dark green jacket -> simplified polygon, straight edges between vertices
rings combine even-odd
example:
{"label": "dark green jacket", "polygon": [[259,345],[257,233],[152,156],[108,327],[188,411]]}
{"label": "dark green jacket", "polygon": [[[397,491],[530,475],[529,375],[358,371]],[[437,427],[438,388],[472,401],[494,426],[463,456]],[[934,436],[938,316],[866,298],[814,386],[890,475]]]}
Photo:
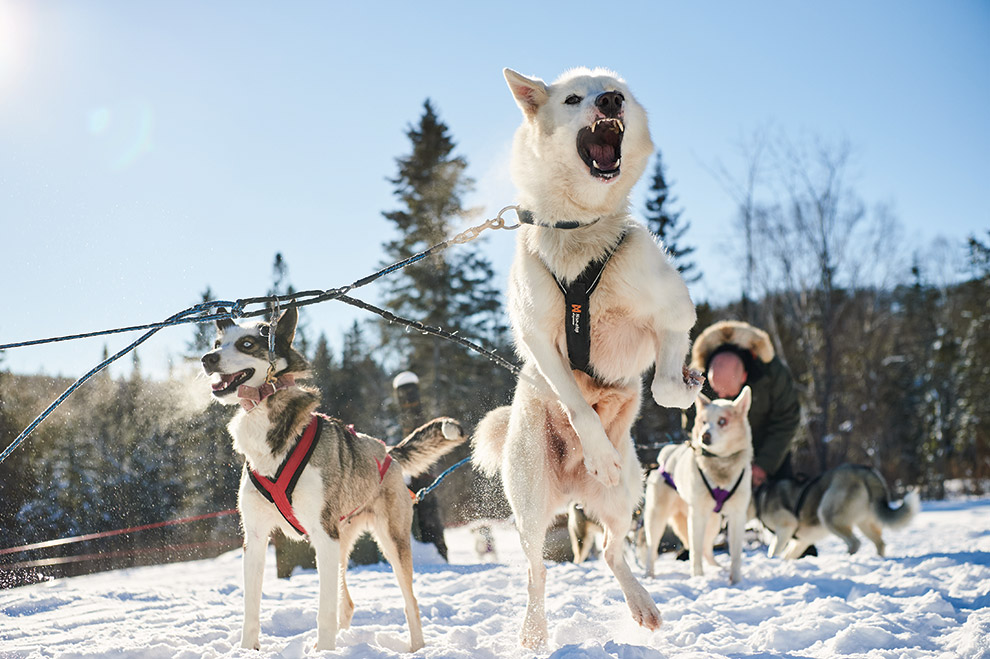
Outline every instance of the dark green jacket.
{"label": "dark green jacket", "polygon": [[[754,449],[754,462],[772,476],[780,469],[790,451],[801,417],[799,398],[790,372],[776,355],[769,335],[764,331],[742,321],[726,320],[715,323],[699,334],[692,348],[691,366],[706,373],[711,356],[728,345],[746,352],[748,383],[752,390],[752,405],[748,416],[752,429]],[[685,410],[683,417],[684,428],[690,432],[694,421],[695,407]],[[707,380],[702,391],[709,399],[715,396]]]}

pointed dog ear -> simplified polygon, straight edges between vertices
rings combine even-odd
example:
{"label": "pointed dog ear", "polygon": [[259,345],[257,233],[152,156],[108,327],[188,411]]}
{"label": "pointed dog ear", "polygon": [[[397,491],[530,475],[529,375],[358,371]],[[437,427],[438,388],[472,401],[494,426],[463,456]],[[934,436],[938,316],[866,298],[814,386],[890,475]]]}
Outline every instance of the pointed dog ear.
{"label": "pointed dog ear", "polygon": [[712,401],[708,397],[701,393],[699,393],[697,398],[695,402],[697,412],[702,412],[706,407],[710,405]]}
{"label": "pointed dog ear", "polygon": [[[215,320],[216,327],[221,332],[235,325],[232,319],[228,318],[219,318]],[[222,307],[218,307],[215,313],[225,313],[228,311]]]}
{"label": "pointed dog ear", "polygon": [[743,415],[747,415],[751,406],[752,398],[751,388],[747,385],[742,390],[735,400],[733,401],[733,405],[736,411]]}
{"label": "pointed dog ear", "polygon": [[277,322],[276,329],[276,342],[284,342],[288,347],[292,345],[298,321],[298,309],[295,307],[290,307],[280,315]]}
{"label": "pointed dog ear", "polygon": [[506,67],[503,72],[509,87],[514,97],[527,119],[531,119],[543,104],[548,100],[549,96],[546,84],[541,80],[537,78],[530,79]]}

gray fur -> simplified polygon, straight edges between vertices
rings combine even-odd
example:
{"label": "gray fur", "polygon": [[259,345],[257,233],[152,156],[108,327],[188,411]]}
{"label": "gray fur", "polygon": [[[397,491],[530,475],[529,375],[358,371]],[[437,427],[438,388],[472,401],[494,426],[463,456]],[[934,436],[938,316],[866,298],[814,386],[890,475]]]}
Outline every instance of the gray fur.
{"label": "gray fur", "polygon": [[832,533],[844,540],[850,554],[858,552],[861,542],[852,530],[856,527],[873,542],[879,555],[885,555],[885,543],[882,537],[882,527],[899,528],[907,524],[919,510],[920,502],[916,492],[910,491],[897,508],[891,505],[888,486],[882,476],[874,469],[862,465],[844,464],[824,472],[821,476],[803,484],[787,479],[770,482],[758,491],[752,514],[759,513],[759,520],[776,535],[769,548],[769,555],[796,559],[810,546]]}

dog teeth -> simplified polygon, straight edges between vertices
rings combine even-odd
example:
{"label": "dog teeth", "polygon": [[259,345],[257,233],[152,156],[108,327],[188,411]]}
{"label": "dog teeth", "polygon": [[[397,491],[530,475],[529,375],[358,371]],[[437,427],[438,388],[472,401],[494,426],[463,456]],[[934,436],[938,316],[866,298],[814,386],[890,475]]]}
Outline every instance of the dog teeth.
{"label": "dog teeth", "polygon": [[617,119],[615,119],[615,121],[618,125],[619,129],[620,132],[624,132],[624,126],[621,120]]}
{"label": "dog teeth", "polygon": [[621,165],[621,158],[619,158],[615,163],[615,169],[618,169]]}
{"label": "dog teeth", "polygon": [[596,169],[601,170],[601,168],[596,160],[593,159],[592,164],[593,162],[593,167]]}
{"label": "dog teeth", "polygon": [[594,134],[596,127],[599,122],[596,121],[591,124],[590,129],[591,133]]}

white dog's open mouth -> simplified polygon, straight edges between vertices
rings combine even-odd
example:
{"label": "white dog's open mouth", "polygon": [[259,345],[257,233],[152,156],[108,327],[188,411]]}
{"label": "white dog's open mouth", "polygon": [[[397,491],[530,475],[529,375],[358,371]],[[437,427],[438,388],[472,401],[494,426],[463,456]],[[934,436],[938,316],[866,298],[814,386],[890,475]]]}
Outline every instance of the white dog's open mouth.
{"label": "white dog's open mouth", "polygon": [[254,374],[254,369],[247,369],[231,374],[217,374],[219,379],[211,384],[213,394],[216,396],[221,396],[234,392],[242,384],[250,379]]}
{"label": "white dog's open mouth", "polygon": [[620,119],[614,118],[597,119],[591,126],[580,129],[577,138],[577,151],[582,160],[590,169],[591,175],[602,179],[609,180],[619,175],[621,160],[621,146],[624,130],[624,126]]}

